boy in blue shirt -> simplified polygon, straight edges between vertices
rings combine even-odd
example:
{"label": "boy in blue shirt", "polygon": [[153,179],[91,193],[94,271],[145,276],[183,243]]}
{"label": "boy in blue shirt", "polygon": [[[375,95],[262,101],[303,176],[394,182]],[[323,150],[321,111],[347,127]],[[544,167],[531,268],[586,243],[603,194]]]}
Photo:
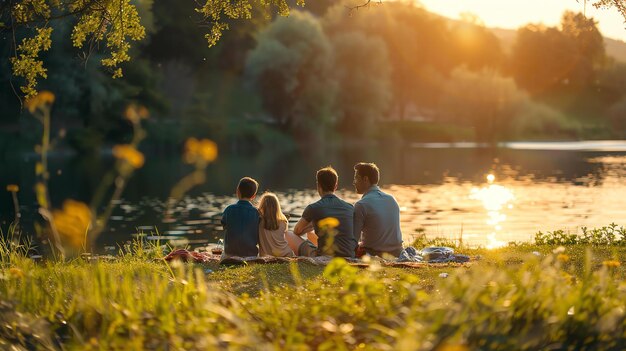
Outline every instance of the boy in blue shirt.
{"label": "boy in blue shirt", "polygon": [[225,231],[223,257],[234,256],[246,257],[259,255],[257,246],[259,239],[258,230],[260,218],[258,211],[251,202],[255,197],[258,189],[258,182],[250,177],[244,177],[239,182],[236,193],[239,200],[237,203],[229,206],[224,210],[221,221]]}

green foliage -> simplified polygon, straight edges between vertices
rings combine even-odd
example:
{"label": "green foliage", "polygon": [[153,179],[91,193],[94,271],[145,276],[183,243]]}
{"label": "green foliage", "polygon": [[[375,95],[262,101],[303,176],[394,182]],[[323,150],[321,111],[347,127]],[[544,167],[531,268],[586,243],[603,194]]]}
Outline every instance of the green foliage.
{"label": "green foliage", "polygon": [[560,28],[528,25],[519,29],[511,56],[510,69],[518,84],[532,94],[541,95],[556,91],[570,91],[577,92],[591,86],[594,82],[597,73],[605,60],[605,54],[602,36],[597,28],[597,23],[592,19],[587,18],[582,15],[567,11],[563,15]]}
{"label": "green foliage", "polygon": [[598,87],[603,93],[607,102],[614,103],[622,97],[626,95],[626,63],[622,62],[613,61],[607,63],[603,70],[598,73]]}
{"label": "green foliage", "polygon": [[[175,277],[171,277],[162,264],[136,262],[87,265],[79,262],[65,265],[53,265],[37,268],[22,265],[19,269],[27,272],[23,278],[11,278],[0,288],[2,299],[17,302],[16,309],[23,313],[45,316],[70,348],[93,349],[155,349],[166,344],[175,349],[215,348],[225,342],[233,346],[242,345],[261,345],[265,343],[249,330],[249,325],[243,320],[235,301],[227,294],[219,293],[207,286],[202,273],[193,269],[175,268]],[[69,323],[72,329],[62,328]]]}
{"label": "green foliage", "polygon": [[437,87],[428,77],[432,71],[444,73],[449,72],[451,68],[460,63],[458,55],[454,55],[447,23],[443,18],[430,13],[424,9],[411,3],[401,2],[390,2],[369,11],[363,11],[348,13],[345,2],[340,2],[328,11],[323,20],[325,31],[329,33],[340,33],[359,32],[370,38],[381,38],[387,49],[389,65],[391,67],[392,113],[401,118],[405,117],[407,108],[412,102],[422,105],[432,107],[439,93]]}
{"label": "green foliage", "polygon": [[[14,43],[19,48],[11,59],[13,75],[24,78],[26,82],[21,88],[28,98],[36,93],[37,78],[47,78],[43,62],[39,57],[40,53],[49,49],[52,44],[50,38],[50,21],[62,18],[71,18],[76,20],[70,37],[74,47],[81,49],[85,48],[84,58],[87,59],[102,41],[108,50],[108,56],[101,59],[101,64],[111,71],[113,78],[122,77],[121,64],[130,60],[131,43],[145,38],[146,30],[139,15],[138,6],[149,29],[154,27],[150,14],[151,1],[143,0],[138,4],[130,0],[82,0],[69,2],[36,0],[12,1],[8,6],[0,8],[0,17],[10,19],[10,28],[14,33],[23,28],[34,27],[36,33],[33,37],[24,39],[20,44]],[[223,17],[234,19],[251,19],[254,5],[260,8],[268,18],[274,8],[279,15],[285,16],[289,14],[289,6],[285,0],[240,0],[232,2],[227,0],[207,0],[195,10],[210,24],[210,33],[205,36],[210,46],[214,46],[228,27]],[[297,5],[304,6],[304,0],[298,0]]]}
{"label": "green foliage", "polygon": [[443,101],[444,108],[448,111],[452,120],[460,124],[465,124],[475,127],[475,139],[482,142],[487,141],[493,142],[501,138],[508,130],[508,124],[513,116],[517,113],[526,97],[524,93],[518,89],[513,79],[503,77],[493,70],[485,70],[478,72],[473,72],[461,67],[454,70],[446,87],[446,94]]}
{"label": "green foliage", "polygon": [[330,37],[334,53],[334,78],[337,82],[337,93],[335,99],[335,107],[333,112],[336,117],[337,130],[343,135],[354,135],[358,136],[371,135],[375,122],[388,114],[392,97],[391,82],[391,68],[389,64],[387,49],[384,42],[380,38],[370,37],[358,32],[349,32],[347,33],[336,33]]}
{"label": "green foliage", "polygon": [[[351,11],[347,8],[361,2],[351,0],[346,2],[318,1],[304,7],[310,14],[304,28],[317,28],[309,33],[301,27],[290,32],[289,25],[281,24],[285,33],[269,39],[269,27],[278,28],[276,14],[282,15],[301,2],[281,0],[253,0],[188,2],[141,0],[90,0],[71,2],[20,0],[0,7],[0,28],[8,39],[0,45],[0,50],[13,57],[0,63],[4,79],[0,87],[0,123],[2,129],[28,134],[28,129],[19,125],[20,102],[14,91],[21,84],[23,94],[32,95],[39,87],[52,91],[59,97],[53,113],[53,129],[66,129],[72,147],[91,151],[107,143],[125,140],[129,135],[117,116],[128,102],[140,102],[151,110],[155,124],[163,122],[174,129],[154,125],[159,150],[172,150],[190,133],[222,136],[225,143],[241,137],[229,127],[241,120],[255,120],[254,126],[269,124],[261,133],[274,129],[296,141],[315,142],[339,135],[353,137],[382,135],[385,139],[416,141],[452,141],[472,139],[471,131],[480,112],[470,118],[451,118],[457,111],[477,109],[476,104],[449,97],[450,77],[459,64],[479,76],[486,71],[514,75],[517,86],[530,92],[533,99],[525,99],[518,111],[496,121],[495,132],[489,126],[473,139],[535,139],[615,138],[623,135],[621,102],[626,94],[623,65],[606,60],[601,37],[593,20],[572,12],[565,13],[560,28],[530,26],[520,29],[512,54],[505,58],[500,42],[488,28],[468,15],[460,21],[449,21],[416,5],[403,2],[387,2],[364,11]],[[210,28],[206,39],[213,44],[224,34],[217,46],[198,45],[204,35],[198,25]],[[382,120],[394,128],[387,133],[371,126]],[[76,52],[85,65],[80,70],[74,58]],[[605,6],[617,6],[618,1],[599,1]],[[254,82],[255,89],[243,90],[247,82]],[[120,74],[123,67],[124,79],[109,79]],[[141,40],[141,51],[132,48]],[[228,25],[237,30],[222,32]],[[443,106],[455,100],[458,106]]]}
{"label": "green foliage", "polygon": [[257,47],[249,54],[246,65],[246,73],[258,90],[263,102],[263,106],[279,129],[301,135],[311,134],[312,130],[322,130],[328,123],[334,95],[334,83],[331,77],[332,58],[331,46],[319,23],[312,15],[302,12],[294,12],[287,18],[279,18],[259,34]]}
{"label": "green foliage", "polygon": [[125,261],[130,263],[139,262],[143,262],[160,260],[166,255],[165,251],[170,251],[173,249],[168,245],[161,245],[159,241],[144,241],[145,234],[142,232],[138,233],[138,237],[129,242],[126,242],[123,246],[119,246],[118,255],[121,261]]}
{"label": "green foliage", "polygon": [[39,55],[43,51],[47,51],[52,45],[50,37],[52,29],[49,25],[49,21],[56,17],[62,18],[71,14],[77,17],[71,36],[74,47],[81,48],[87,43],[89,44],[88,52],[90,55],[97,43],[104,41],[110,53],[108,57],[101,60],[103,65],[113,70],[113,77],[121,77],[122,73],[119,64],[130,60],[129,51],[131,46],[130,42],[142,39],[145,35],[145,28],[141,25],[136,6],[129,0],[115,0],[79,1],[67,3],[55,1],[50,3],[39,0],[25,0],[15,2],[10,6],[10,11],[16,23],[12,23],[12,30],[16,30],[24,26],[34,26],[36,30],[35,36],[31,38],[25,38],[18,47],[18,54],[10,59],[13,66],[13,75],[26,78],[26,83],[21,89],[28,96],[33,96],[36,92],[37,77],[47,78],[47,74]]}
{"label": "green foliage", "polygon": [[[99,62],[106,55],[102,53],[93,53],[85,66],[78,65],[76,60],[70,58],[73,45],[65,39],[71,35],[73,28],[70,22],[54,22],[51,39],[54,44],[45,55],[45,67],[48,77],[37,86],[53,91],[57,97],[52,114],[52,135],[63,133],[67,135],[66,139],[59,138],[60,147],[69,146],[80,152],[90,152],[96,150],[108,141],[118,142],[128,140],[129,134],[127,123],[120,121],[120,116],[123,109],[130,101],[140,101],[155,114],[162,114],[165,110],[167,101],[158,87],[161,81],[159,71],[154,63],[143,58],[136,58],[124,64],[124,79],[112,79],[110,74],[103,72]],[[14,133],[16,138],[20,137],[27,141],[38,130],[28,126],[31,118],[20,111],[20,102],[12,88],[10,79],[12,69],[7,62],[0,64],[0,74],[5,78],[0,85],[0,128],[19,128],[19,133]],[[0,50],[7,53],[10,49],[11,41],[0,42]]]}
{"label": "green foliage", "polygon": [[[224,31],[229,29],[229,25],[222,19],[225,17],[233,19],[251,19],[254,5],[265,9],[266,16],[269,16],[272,8],[277,8],[276,12],[281,16],[289,16],[289,6],[286,0],[237,0],[233,1],[217,0],[206,0],[204,4],[196,10],[204,16],[204,18],[209,22],[210,32],[205,35],[205,38],[208,42],[209,46],[215,45],[220,39]],[[297,5],[304,6],[305,0],[297,0]]]}
{"label": "green foliage", "polygon": [[29,252],[32,247],[31,238],[21,237],[21,233],[17,224],[11,224],[6,233],[0,228],[0,267],[6,267],[28,256]]}
{"label": "green foliage", "polygon": [[547,233],[539,232],[535,234],[534,242],[538,245],[581,245],[604,246],[626,246],[626,229],[614,223],[609,224],[611,225],[598,228],[590,229],[586,227],[581,227],[582,234],[570,233],[563,230],[548,231]]}
{"label": "green foliage", "polygon": [[[97,11],[85,11],[80,15],[72,33],[71,38],[74,46],[81,49],[87,41],[96,42],[105,41],[107,47],[110,51],[110,56],[101,60],[102,65],[113,69],[113,78],[118,78],[122,76],[122,70],[118,66],[122,63],[130,60],[129,51],[131,45],[130,42],[140,40],[145,37],[145,28],[141,25],[137,10],[134,4],[129,0],[110,0],[106,1],[102,1]],[[79,10],[85,6],[87,1],[78,1],[69,7],[70,11],[75,11]]]}
{"label": "green foliage", "polygon": [[523,140],[529,140],[534,138],[542,140],[559,138],[568,139],[577,138],[581,133],[581,126],[576,120],[569,118],[562,112],[545,104],[540,103],[529,99],[525,99],[523,104],[511,122],[510,133],[511,137]]}
{"label": "green foliage", "polygon": [[50,7],[45,0],[25,0],[20,2],[16,2],[13,6],[12,13],[16,21],[21,22],[27,22],[31,21],[36,20],[39,15],[45,17],[50,16],[51,11]]}
{"label": "green foliage", "polygon": [[296,12],[288,19],[279,19],[259,35],[258,44],[248,58],[246,71],[262,98],[264,108],[279,127],[298,136],[316,131],[321,134],[326,126],[333,124],[342,135],[369,135],[376,120],[386,115],[391,101],[390,70],[386,45],[380,38],[368,36],[357,31],[335,33],[322,31],[319,22],[309,14]]}
{"label": "green foliage", "polygon": [[458,142],[470,140],[474,137],[474,129],[465,125],[453,124],[440,121],[427,122],[413,121],[392,121],[379,122],[380,127],[376,136],[382,139],[390,139],[389,136],[392,135],[391,139],[398,138],[398,140],[409,142]]}
{"label": "green foliage", "polygon": [[576,51],[580,59],[584,60],[587,67],[594,68],[598,68],[604,64],[606,54],[602,35],[597,27],[597,22],[591,18],[587,18],[584,14],[567,11],[562,15],[561,26],[561,30],[566,37],[573,41],[576,47]]}
{"label": "green foliage", "polygon": [[625,344],[626,315],[620,312],[626,307],[625,271],[620,262],[626,258],[624,249],[608,252],[605,247],[593,253],[589,247],[574,246],[552,250],[554,246],[511,246],[492,251],[469,250],[484,255],[483,259],[466,266],[432,265],[413,270],[382,267],[373,261],[365,270],[352,266],[337,258],[324,268],[303,263],[299,265],[252,265],[230,268],[210,266],[212,273],[203,272],[207,267],[151,260],[143,245],[137,242],[123,258],[109,262],[98,260],[59,263],[52,261],[37,265],[21,254],[0,266],[0,345],[55,349],[214,349],[379,349],[428,350],[447,347],[488,350],[536,350],[558,345],[579,345],[581,349],[622,349]]}
{"label": "green foliage", "polygon": [[608,113],[610,121],[614,131],[618,131],[617,137],[622,138],[626,137],[626,133],[624,132],[626,129],[626,94],[622,99],[618,101],[610,107]]}
{"label": "green foliage", "polygon": [[453,54],[458,61],[466,65],[469,69],[476,70],[480,70],[485,68],[498,69],[502,66],[505,60],[505,56],[500,41],[491,30],[485,27],[484,24],[478,23],[469,19],[464,20],[453,24],[450,30],[450,35]]}
{"label": "green foliage", "polygon": [[51,46],[51,38],[52,28],[49,27],[45,28],[37,28],[35,37],[24,39],[18,47],[19,56],[10,58],[13,68],[13,75],[24,77],[27,84],[21,87],[22,92],[28,97],[34,96],[36,92],[37,77],[47,78],[47,69],[43,67],[43,62],[38,57],[40,52],[49,50]]}

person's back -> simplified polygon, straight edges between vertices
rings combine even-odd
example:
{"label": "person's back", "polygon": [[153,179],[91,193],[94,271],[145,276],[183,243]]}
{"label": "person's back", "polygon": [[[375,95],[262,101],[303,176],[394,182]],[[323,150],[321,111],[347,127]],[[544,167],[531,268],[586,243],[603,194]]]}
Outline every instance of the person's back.
{"label": "person's back", "polygon": [[266,229],[263,219],[259,225],[259,256],[289,257],[295,256],[293,252],[289,246],[285,237],[287,230],[287,222],[280,222],[278,225],[278,229],[274,230]]}
{"label": "person's back", "polygon": [[[323,254],[342,257],[353,257],[357,242],[353,235],[353,225],[354,207],[334,194],[326,194],[318,201],[309,205],[303,213],[302,218],[309,222],[313,223],[315,232],[318,237],[318,241],[317,245],[319,254]],[[335,233],[331,244],[327,233],[319,226],[319,222],[326,218],[335,218],[338,222],[338,226],[332,229]]]}
{"label": "person's back", "polygon": [[[331,166],[320,169],[316,174],[317,189],[321,199],[306,207],[301,218],[296,225],[293,232],[288,236],[291,248],[299,256],[317,256],[324,255],[344,257],[354,257],[357,242],[353,235],[353,225],[354,209],[352,205],[339,198],[334,194],[338,185],[338,174]],[[334,218],[326,223],[333,223],[333,228],[319,224],[326,218]],[[301,239],[302,234],[312,239],[317,237],[317,243]],[[310,231],[312,226],[316,234]],[[329,235],[333,236],[331,240]]]}
{"label": "person's back", "polygon": [[258,227],[260,218],[258,210],[254,207],[250,201],[255,197],[258,187],[258,183],[250,178],[246,177],[241,179],[237,188],[237,194],[239,201],[235,204],[229,206],[224,210],[221,221],[225,231],[223,256],[238,256],[245,257],[258,255],[258,250],[257,246],[259,239]]}
{"label": "person's back", "polygon": [[261,220],[259,224],[259,256],[265,256],[286,257],[295,256],[289,245],[286,239],[288,222],[286,217],[281,210],[280,204],[276,195],[272,193],[266,192],[261,198],[259,202],[259,212],[261,216]]}
{"label": "person's back", "polygon": [[402,234],[400,228],[400,209],[394,197],[380,190],[378,186],[373,186],[355,205],[355,228],[360,224],[362,235],[362,246],[367,249],[377,252],[387,252],[398,257],[402,249]]}
{"label": "person's back", "polygon": [[403,251],[402,240],[402,235],[400,227],[400,213],[399,206],[394,197],[381,191],[377,185],[379,178],[379,169],[373,164],[360,163],[355,166],[355,187],[358,193],[363,194],[362,198],[355,203],[354,222],[354,236],[361,239],[361,247],[369,254],[378,255],[388,253],[397,257]]}

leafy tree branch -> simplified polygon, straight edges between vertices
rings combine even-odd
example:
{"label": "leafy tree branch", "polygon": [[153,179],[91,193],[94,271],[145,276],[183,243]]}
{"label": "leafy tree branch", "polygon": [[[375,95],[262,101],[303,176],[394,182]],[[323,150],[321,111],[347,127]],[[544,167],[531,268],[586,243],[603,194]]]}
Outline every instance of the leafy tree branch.
{"label": "leafy tree branch", "polygon": [[[50,49],[53,44],[51,38],[52,30],[51,21],[71,19],[76,20],[71,35],[72,45],[78,49],[87,48],[86,59],[101,42],[105,44],[108,55],[101,60],[101,64],[110,70],[114,78],[122,77],[123,73],[120,64],[131,60],[130,51],[133,42],[141,41],[146,36],[146,30],[142,24],[135,0],[76,0],[72,1],[54,0],[10,0],[0,4],[0,32],[11,31],[14,50],[10,59],[13,75],[25,79],[20,88],[22,93],[29,97],[36,95],[38,79],[47,78],[47,72],[40,54]],[[223,32],[229,29],[226,19],[250,19],[253,15],[252,8],[257,7],[268,17],[275,13],[281,16],[288,16],[290,7],[286,0],[206,0],[198,3],[197,12],[202,15],[206,26],[210,28],[205,36],[209,46],[215,45],[221,37]],[[297,6],[304,6],[304,0],[297,0]],[[25,34],[30,34],[22,39],[17,39]],[[15,34],[20,30],[20,36]]]}

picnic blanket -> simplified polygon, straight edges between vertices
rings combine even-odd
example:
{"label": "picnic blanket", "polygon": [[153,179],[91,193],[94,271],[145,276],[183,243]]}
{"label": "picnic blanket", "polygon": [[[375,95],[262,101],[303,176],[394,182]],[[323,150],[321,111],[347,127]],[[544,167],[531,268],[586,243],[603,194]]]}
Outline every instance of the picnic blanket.
{"label": "picnic blanket", "polygon": [[[419,250],[412,247],[407,247],[397,259],[392,260],[375,257],[368,257],[364,259],[345,258],[349,264],[357,266],[369,266],[373,260],[384,266],[403,267],[418,267],[435,263],[439,264],[444,263],[465,263],[470,261],[470,256],[455,254],[453,249],[448,247],[429,247]],[[256,256],[242,257],[236,256],[224,257],[207,252],[203,252],[189,251],[184,249],[180,249],[171,252],[164,258],[166,261],[179,260],[186,262],[228,264],[260,264],[290,262],[306,262],[316,265],[326,265],[334,258],[329,256],[305,257],[275,257],[271,256],[263,257]]]}

